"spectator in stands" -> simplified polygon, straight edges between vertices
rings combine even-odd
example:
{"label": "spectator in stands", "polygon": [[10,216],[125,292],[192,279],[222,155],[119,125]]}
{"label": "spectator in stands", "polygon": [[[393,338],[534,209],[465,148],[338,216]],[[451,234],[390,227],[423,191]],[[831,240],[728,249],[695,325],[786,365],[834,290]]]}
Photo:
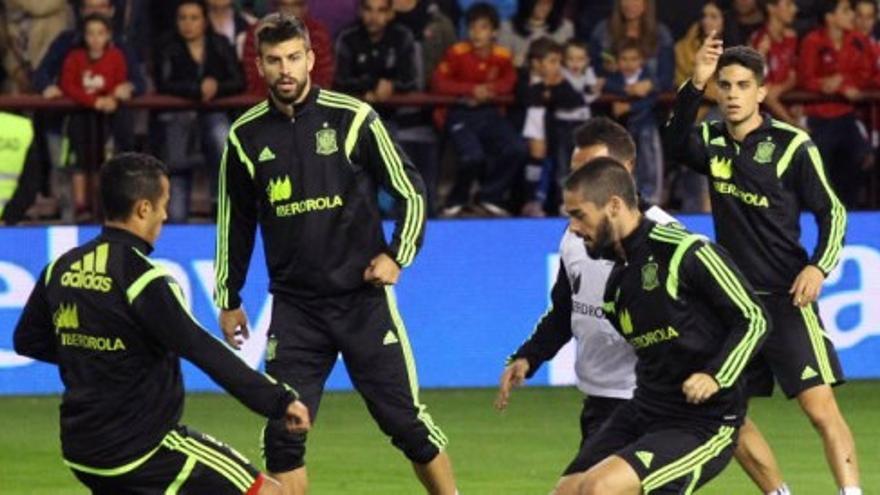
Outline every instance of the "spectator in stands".
{"label": "spectator in stands", "polygon": [[357,20],[357,13],[360,0],[309,0],[309,8],[313,17],[325,25],[329,30],[331,37],[335,38],[341,30]]}
{"label": "spectator in stands", "polygon": [[654,112],[657,100],[657,93],[654,77],[645,63],[646,58],[641,41],[634,38],[628,38],[618,44],[616,59],[617,71],[608,76],[605,86],[605,92],[625,100],[612,102],[612,115],[626,127],[629,133],[633,136],[637,146],[637,155],[635,175],[639,193],[648,202],[658,204],[662,198],[663,170],[663,158],[658,127]]}
{"label": "spectator in stands", "polygon": [[425,126],[424,110],[414,107],[391,107],[382,105],[394,95],[418,90],[418,65],[414,37],[411,31],[403,25],[391,22],[394,16],[391,0],[361,0],[360,21],[341,32],[336,44],[336,58],[339,66],[336,72],[335,89],[354,95],[373,104],[407,154],[412,158],[422,174],[428,191],[430,211],[435,195],[438,163],[436,145],[436,140],[415,139],[412,129]]}
{"label": "spectator in stands", "polygon": [[457,0],[461,10],[465,12],[478,3],[487,3],[493,6],[498,14],[499,20],[504,20],[512,18],[515,14],[517,9],[518,0],[490,0],[487,2],[481,2],[478,0]]}
{"label": "spectator in stands", "polygon": [[667,27],[657,22],[655,0],[616,0],[611,16],[598,24],[590,37],[590,54],[593,65],[598,75],[604,76],[617,71],[615,53],[619,52],[620,44],[629,37],[639,40],[642,53],[646,54],[645,65],[647,72],[654,75],[654,88],[659,91],[667,91],[673,89],[673,82],[675,62],[674,55],[674,41]]}
{"label": "spectator in stands", "polygon": [[[312,49],[315,55],[315,65],[310,74],[312,83],[321,87],[330,88],[333,82],[334,74],[334,56],[330,33],[325,25],[310,15],[308,4],[306,0],[273,0],[272,5],[272,10],[293,16],[303,21],[308,30]],[[255,25],[248,28],[241,59],[245,75],[248,93],[264,97],[267,93],[265,82],[258,72],[256,63],[257,55],[255,29]]]}
{"label": "spectator in stands", "polygon": [[599,96],[604,81],[598,79],[589,63],[588,48],[585,43],[573,39],[564,45],[560,45],[550,38],[544,37],[534,41],[530,46],[528,58],[532,73],[528,90],[516,92],[526,98],[527,109],[523,133],[528,142],[529,159],[525,169],[526,201],[521,212],[524,217],[546,217],[546,211],[557,212],[559,186],[568,174],[568,166],[573,148],[572,134],[575,128],[590,118],[591,114],[589,104]]}
{"label": "spectator in stands", "polygon": [[31,121],[25,117],[5,112],[0,112],[0,141],[13,144],[0,147],[0,225],[15,225],[24,219],[25,213],[34,201],[42,185],[46,146],[41,142],[43,133],[36,132]]}
{"label": "spectator in stands", "polygon": [[76,221],[89,220],[93,205],[88,202],[97,190],[98,168],[105,158],[102,153],[104,149],[103,143],[98,140],[99,136],[106,136],[107,122],[101,114],[111,115],[112,127],[127,124],[119,118],[126,115],[117,113],[120,102],[129,100],[132,95],[124,56],[120,50],[112,45],[112,19],[98,14],[90,14],[81,21],[82,46],[75,48],[68,53],[62,66],[60,86],[64,95],[90,110],[71,113],[67,128],[67,132],[75,160],[75,166],[72,181],[72,196]]}
{"label": "spectator in stands", "polygon": [[252,24],[237,7],[233,4],[233,0],[206,0],[208,18],[213,32],[226,38],[231,45],[235,47],[236,54],[241,58],[247,32]]}
{"label": "spectator in stands", "polygon": [[869,39],[874,53],[875,64],[874,75],[875,86],[880,86],[880,54],[880,32],[878,32],[877,23],[878,7],[877,0],[854,0],[853,7],[855,15],[855,30],[859,32]]}
{"label": "spectator in stands", "polygon": [[665,2],[661,5],[664,7],[657,10],[658,22],[667,26],[674,40],[678,40],[684,37],[693,24],[699,22],[702,17],[702,9],[706,4],[707,0],[676,0],[673,3]]}
{"label": "spectator in stands", "polygon": [[780,96],[797,86],[797,53],[798,37],[792,26],[797,12],[797,6],[794,0],[762,0],[767,21],[765,25],[753,33],[749,41],[750,45],[763,55],[766,61],[766,73],[764,81],[767,92],[764,103],[773,116],[792,125],[799,125],[797,116],[799,112],[792,113],[780,100]]}
{"label": "spectator in stands", "polygon": [[[715,32],[717,37],[722,37],[724,29],[724,18],[720,0],[708,0],[702,8],[702,18],[691,26],[684,38],[678,41],[675,46],[676,69],[675,74],[675,86],[679,87],[692,77],[697,52],[709,34]],[[686,167],[669,167],[675,169],[676,178],[670,194],[680,201],[680,210],[687,212],[709,212],[708,182],[704,176]],[[708,101],[701,106],[698,115],[698,120],[719,120],[721,116],[713,102],[717,99],[717,87],[714,80],[708,82],[703,96]]]}
{"label": "spectator in stands", "polygon": [[468,203],[473,181],[480,176],[478,206],[491,216],[506,216],[510,214],[505,207],[506,197],[514,180],[521,170],[526,158],[525,143],[492,101],[496,97],[508,96],[513,92],[516,76],[510,51],[494,43],[499,25],[498,13],[490,4],[476,3],[469,8],[465,16],[468,28],[468,40],[455,44],[449,49],[433,74],[432,87],[437,93],[465,98],[467,102],[451,107],[446,122],[446,128],[455,148],[457,161],[456,176],[443,216],[459,216]]}
{"label": "spectator in stands", "polygon": [[[202,0],[182,0],[177,9],[177,30],[167,36],[160,44],[161,48],[156,55],[156,83],[158,92],[204,102],[242,92],[244,88],[243,75],[233,47],[221,36],[213,33],[207,20],[207,10]],[[169,206],[169,219],[174,222],[185,222],[189,215],[189,203],[194,161],[201,161],[207,168],[212,184],[210,190],[214,191],[221,154],[229,128],[229,117],[222,111],[187,111],[183,112],[164,112],[158,116],[163,134],[164,159],[171,173],[171,200]],[[200,142],[201,160],[196,159],[197,154],[191,153],[190,142]]]}
{"label": "spectator in stands", "polygon": [[431,75],[442,58],[447,49],[457,41],[456,31],[452,22],[442,11],[434,0],[393,0],[393,6],[395,13],[395,22],[407,27],[414,35],[419,54],[417,60],[419,64],[419,89],[425,89],[429,84]]}
{"label": "spectator in stands", "polygon": [[7,34],[12,41],[9,45],[3,63],[6,72],[10,78],[11,85],[10,90],[14,93],[26,93],[32,91],[32,84],[30,78],[31,72],[42,60],[54,38],[72,24],[68,6],[66,0],[5,0],[6,28]]}
{"label": "spectator in stands", "polygon": [[826,95],[842,96],[845,101],[832,101],[806,105],[807,122],[811,135],[823,158],[839,197],[848,208],[857,207],[858,196],[864,173],[872,164],[873,160],[863,127],[857,120],[853,103],[862,99],[862,91],[869,85],[873,72],[874,62],[869,40],[862,34],[854,29],[854,14],[849,0],[823,0],[820,12],[824,25],[811,32],[801,43],[799,62],[799,80],[804,89],[820,92]]}
{"label": "spectator in stands", "polygon": [[[59,34],[52,42],[45,56],[33,74],[34,89],[46,98],[56,98],[63,95],[58,83],[61,73],[62,65],[67,55],[75,46],[84,44],[81,33],[78,29],[70,29]],[[142,94],[146,89],[146,81],[140,59],[133,48],[124,41],[124,33],[118,33],[113,31],[113,46],[123,54],[127,71],[127,83],[123,90],[135,96]],[[110,0],[83,0],[79,9],[79,18],[85,18],[91,15],[96,14],[112,18],[115,12]],[[133,144],[118,142],[117,148],[123,151],[129,151]],[[115,139],[120,142],[120,136],[113,135]]]}
{"label": "spectator in stands", "polygon": [[542,37],[548,37],[560,45],[571,39],[574,34],[574,27],[570,20],[563,17],[565,0],[519,0],[516,13],[512,19],[502,21],[497,43],[510,49],[513,54],[513,62],[516,67],[521,67],[526,61],[526,55],[531,43]]}
{"label": "spectator in stands", "polygon": [[758,5],[758,0],[732,0],[732,8],[725,13],[725,18],[724,45],[728,47],[738,45],[747,45],[750,37],[752,33],[763,26],[765,21],[763,12]]}

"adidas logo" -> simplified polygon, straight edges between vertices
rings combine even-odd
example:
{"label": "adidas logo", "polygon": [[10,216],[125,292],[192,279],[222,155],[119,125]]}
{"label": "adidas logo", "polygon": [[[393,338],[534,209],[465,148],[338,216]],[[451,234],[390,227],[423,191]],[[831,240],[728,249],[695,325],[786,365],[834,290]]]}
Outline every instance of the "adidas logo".
{"label": "adidas logo", "polygon": [[646,468],[650,468],[650,465],[653,459],[654,455],[653,453],[646,451],[636,451],[635,456],[643,463]]}
{"label": "adidas logo", "polygon": [[268,146],[264,146],[258,157],[258,162],[263,162],[273,160],[277,157],[275,155],[272,151]]}
{"label": "adidas logo", "polygon": [[112,286],[112,279],[106,276],[107,261],[109,254],[109,245],[106,243],[99,245],[94,251],[87,254],[79,261],[72,264],[67,272],[62,275],[60,282],[63,287],[98,291],[106,293],[110,291]]}
{"label": "adidas logo", "polygon": [[390,345],[398,343],[399,341],[395,334],[390,330],[386,333],[386,334],[383,340],[383,345]]}
{"label": "adidas logo", "polygon": [[818,376],[818,374],[811,366],[807,365],[804,369],[801,375],[801,380],[808,380]]}

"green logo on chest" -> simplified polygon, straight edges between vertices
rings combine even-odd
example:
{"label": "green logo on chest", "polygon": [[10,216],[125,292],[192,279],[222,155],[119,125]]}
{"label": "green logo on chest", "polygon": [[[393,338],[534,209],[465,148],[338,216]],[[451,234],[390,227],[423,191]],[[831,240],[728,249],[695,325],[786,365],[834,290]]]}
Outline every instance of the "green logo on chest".
{"label": "green logo on chest", "polygon": [[710,163],[710,170],[712,177],[719,179],[726,180],[732,177],[732,159],[718,156],[712,156]]}
{"label": "green logo on chest", "polygon": [[337,138],[335,129],[325,128],[316,132],[316,153],[320,155],[330,155],[338,151]]}
{"label": "green logo on chest", "polygon": [[654,262],[646,263],[641,269],[642,281],[642,288],[646,291],[651,291],[659,286],[658,277],[658,264]]}
{"label": "green logo on chest", "polygon": [[763,141],[758,144],[753,159],[757,163],[766,164],[772,162],[773,154],[775,150],[775,144],[771,141]]}

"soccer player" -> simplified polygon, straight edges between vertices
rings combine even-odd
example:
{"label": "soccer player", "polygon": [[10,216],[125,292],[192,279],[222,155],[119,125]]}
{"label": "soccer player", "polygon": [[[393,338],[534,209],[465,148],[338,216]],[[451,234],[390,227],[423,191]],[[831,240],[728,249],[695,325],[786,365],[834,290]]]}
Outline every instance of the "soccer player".
{"label": "soccer player", "polygon": [[[448,440],[419,401],[414,359],[391,287],[416,255],[423,236],[425,220],[425,191],[416,168],[390,137],[385,126],[368,104],[351,97],[311,86],[309,73],[314,63],[307,30],[299,19],[272,13],[257,26],[258,68],[269,89],[269,98],[242,115],[231,128],[220,173],[215,303],[221,308],[220,323],[229,344],[234,345],[247,336],[247,320],[238,294],[244,283],[258,222],[261,228],[274,302],[266,360],[267,373],[296,387],[315,417],[326,379],[341,353],[353,382],[379,426],[412,463],[419,480],[431,494],[455,494],[451,463],[444,449]],[[267,468],[281,480],[288,494],[306,493],[308,482],[304,458],[306,435],[289,433],[280,421],[270,420],[263,436]],[[377,199],[379,185],[397,199],[397,220],[391,243],[384,239]]]}
{"label": "soccer player", "polygon": [[[567,229],[560,244],[560,267],[551,294],[551,304],[527,340],[512,354],[502,375],[496,407],[506,409],[512,388],[534,375],[542,364],[553,357],[572,337],[576,339],[575,371],[578,379],[577,387],[586,395],[581,414],[581,445],[598,430],[620,404],[631,398],[636,385],[635,370],[636,358],[632,347],[618,335],[602,311],[603,293],[613,263],[608,260],[594,259],[587,255],[583,243],[573,231]],[[574,136],[576,146],[571,159],[571,170],[576,170],[596,158],[610,156],[624,165],[631,173],[634,168],[636,151],[635,143],[625,128],[607,117],[595,117],[576,129]],[[788,495],[788,489],[784,483],[775,459],[764,438],[753,422],[745,418],[734,454],[738,461],[764,493],[775,495]],[[663,210],[639,199],[639,209],[647,218],[661,224],[670,224],[677,221]],[[565,483],[565,477],[584,471],[587,467],[573,462],[564,470],[561,483]]]}
{"label": "soccer player", "polygon": [[305,431],[310,427],[308,412],[292,389],[252,370],[192,318],[180,287],[166,270],[148,257],[167,217],[169,182],[165,165],[148,155],[123,153],[106,162],[101,173],[101,195],[106,219],[101,235],[50,263],[42,272],[14,331],[15,352],[58,365],[65,388],[61,406],[61,440],[64,462],[94,494],[142,493],[281,494],[281,486],[264,476],[237,452],[207,435],[178,424],[183,411],[184,395],[179,356],[189,359],[252,410],[283,422],[291,431]]}
{"label": "soccer player", "polygon": [[[823,440],[825,455],[842,495],[861,494],[855,441],[833,395],[832,386],[843,382],[843,374],[835,349],[822,328],[816,302],[823,280],[837,264],[844,241],[847,213],[829,184],[819,152],[806,133],[758,112],[765,94],[763,57],[751,48],[735,47],[722,51],[722,43],[714,35],[707,38],[696,57],[694,77],[679,90],[673,115],[664,128],[664,143],[669,156],[710,177],[713,217],[718,241],[748,277],[768,309],[774,328],[756,363],[768,365],[787,397],[796,399]],[[724,117],[722,122],[707,122],[692,128],[706,83],[715,76],[720,94],[719,105]],[[818,244],[811,258],[800,243],[799,219],[802,208],[814,213],[819,229]],[[767,379],[766,396],[772,391],[772,376]]]}
{"label": "soccer player", "polygon": [[565,182],[564,207],[570,218],[569,229],[582,239],[590,257],[611,259],[615,262],[604,289],[603,310],[619,335],[634,348],[637,358],[634,398],[619,407],[596,434],[587,438],[575,461],[587,471],[569,475],[557,487],[556,494],[635,495],[642,493],[690,493],[716,476],[731,459],[737,432],[745,415],[741,373],[769,331],[764,309],[751,288],[723,250],[677,226],[662,226],[644,217],[639,210],[634,181],[629,171],[612,158],[599,158],[573,173]]}

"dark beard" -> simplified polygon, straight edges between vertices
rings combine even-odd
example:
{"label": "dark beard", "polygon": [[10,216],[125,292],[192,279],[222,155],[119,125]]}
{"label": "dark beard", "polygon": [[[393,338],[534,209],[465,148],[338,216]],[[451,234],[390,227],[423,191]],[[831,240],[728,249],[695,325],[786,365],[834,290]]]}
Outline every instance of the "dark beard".
{"label": "dark beard", "polygon": [[609,219],[604,217],[591,247],[585,243],[586,250],[589,256],[594,259],[614,259],[615,255],[613,247],[613,243],[611,227]]}
{"label": "dark beard", "polygon": [[270,86],[270,91],[273,97],[276,101],[286,105],[292,105],[301,98],[306,88],[306,84],[296,81],[297,85],[297,89],[294,95],[289,97],[284,96],[277,91],[274,85]]}

